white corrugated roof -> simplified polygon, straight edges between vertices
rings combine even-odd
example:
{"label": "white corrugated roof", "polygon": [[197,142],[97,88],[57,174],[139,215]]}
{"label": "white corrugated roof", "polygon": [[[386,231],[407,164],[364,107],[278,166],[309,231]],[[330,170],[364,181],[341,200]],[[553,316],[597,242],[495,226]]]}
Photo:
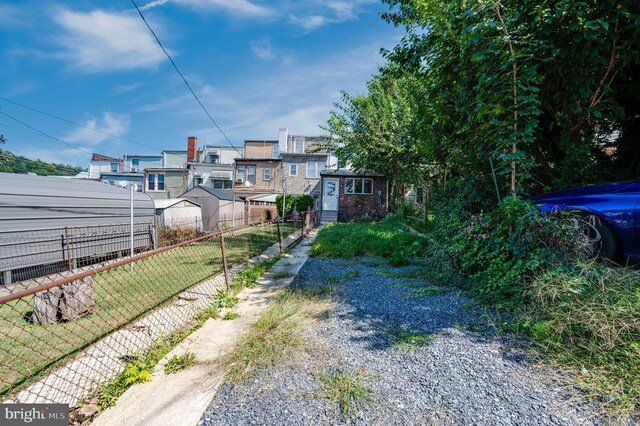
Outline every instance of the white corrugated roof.
{"label": "white corrugated roof", "polygon": [[171,199],[164,199],[154,200],[155,208],[158,209],[165,209],[170,207],[181,202],[185,201],[194,205],[200,207],[200,205],[190,200],[183,198],[175,198]]}
{"label": "white corrugated roof", "polygon": [[274,202],[275,204],[277,194],[270,194],[272,195],[258,196],[260,197],[251,198],[251,201],[255,201]]}

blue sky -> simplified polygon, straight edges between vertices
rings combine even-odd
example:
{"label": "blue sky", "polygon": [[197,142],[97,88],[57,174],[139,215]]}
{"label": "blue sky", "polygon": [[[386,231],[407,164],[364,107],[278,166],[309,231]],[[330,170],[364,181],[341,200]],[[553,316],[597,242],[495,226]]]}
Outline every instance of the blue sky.
{"label": "blue sky", "polygon": [[[162,52],[129,0],[93,1],[0,1],[0,98],[0,131],[8,141],[2,148],[30,158],[87,166],[92,152],[110,155],[158,153],[163,149],[186,149],[187,136],[197,136],[200,143],[226,144],[225,139],[208,119]],[[376,0],[136,0],[148,21],[206,107],[234,145],[241,145],[244,139],[277,139],[278,128],[286,126],[295,134],[317,135],[343,89],[352,94],[364,92],[366,82],[382,63],[380,48],[392,48],[403,34],[378,16],[387,7]],[[11,103],[7,99],[89,127],[78,127]],[[33,129],[62,140],[72,146],[45,137]],[[28,128],[2,113],[7,114],[33,128]]]}

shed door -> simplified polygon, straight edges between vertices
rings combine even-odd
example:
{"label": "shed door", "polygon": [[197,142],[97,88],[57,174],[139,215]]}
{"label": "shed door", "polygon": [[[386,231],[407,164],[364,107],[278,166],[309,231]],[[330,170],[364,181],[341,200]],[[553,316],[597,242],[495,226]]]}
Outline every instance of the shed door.
{"label": "shed door", "polygon": [[323,210],[334,211],[338,211],[338,201],[339,183],[339,179],[324,179],[323,192]]}

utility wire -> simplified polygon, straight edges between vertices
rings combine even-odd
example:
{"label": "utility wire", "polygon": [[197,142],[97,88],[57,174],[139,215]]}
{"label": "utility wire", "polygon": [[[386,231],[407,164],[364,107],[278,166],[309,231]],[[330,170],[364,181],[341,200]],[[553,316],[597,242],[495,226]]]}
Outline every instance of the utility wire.
{"label": "utility wire", "polygon": [[195,99],[208,117],[214,125],[220,132],[224,137],[232,148],[242,157],[243,157],[242,153],[235,147],[227,136],[211,115],[203,104],[198,97],[184,76],[181,72],[172,58],[169,54],[164,47],[156,34],[147,21],[142,12],[134,0],[130,0],[138,12],[140,16],[149,30],[152,34],[160,47],[164,53],[170,61],[176,71],[184,82],[187,87]]}
{"label": "utility wire", "polygon": [[23,108],[28,109],[33,111],[59,120],[73,125],[91,130],[95,132],[99,133],[118,139],[137,145],[153,149],[153,150],[157,150],[159,148],[133,141],[129,139],[121,137],[117,135],[94,128],[81,124],[72,121],[49,113],[5,98],[1,97],[0,96],[0,100],[19,106]]}
{"label": "utility wire", "polygon": [[45,132],[33,127],[26,123],[21,121],[14,117],[1,111],[0,110],[0,114],[5,116],[16,122],[17,122],[26,127],[36,132],[41,135],[59,142],[63,144],[87,154],[92,155],[93,153],[82,149],[68,142],[53,136]]}

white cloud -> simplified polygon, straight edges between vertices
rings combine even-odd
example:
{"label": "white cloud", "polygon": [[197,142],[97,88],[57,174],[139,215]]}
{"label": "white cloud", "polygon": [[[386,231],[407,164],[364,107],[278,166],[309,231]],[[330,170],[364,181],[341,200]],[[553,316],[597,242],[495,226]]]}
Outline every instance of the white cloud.
{"label": "white cloud", "polygon": [[273,48],[269,39],[264,39],[262,40],[253,42],[251,45],[251,50],[256,57],[263,60],[268,61],[276,58]]}
{"label": "white cloud", "polygon": [[299,17],[295,15],[291,14],[289,17],[290,21],[295,25],[299,26],[309,32],[321,27],[329,23],[328,19],[324,16],[319,15],[315,15],[306,17]]}
{"label": "white cloud", "polygon": [[143,10],[149,9],[171,3],[202,10],[217,10],[222,9],[234,15],[247,16],[268,16],[273,14],[268,8],[257,5],[247,0],[156,0],[148,3],[141,8]]}
{"label": "white cloud", "polygon": [[[116,14],[98,10],[86,13],[64,10],[54,17],[64,29],[66,33],[56,40],[63,48],[62,58],[69,60],[77,68],[86,72],[95,72],[156,67],[165,57],[163,53],[150,33],[138,16]],[[155,26],[154,31],[161,30]]]}
{"label": "white cloud", "polygon": [[289,14],[289,19],[291,23],[304,29],[307,33],[329,24],[336,24],[357,19],[362,10],[362,7],[367,4],[375,3],[375,0],[361,0],[343,1],[339,0],[333,1],[328,1],[316,0],[307,5],[305,1],[299,6],[304,6],[305,13],[309,15],[302,15],[294,13]]}
{"label": "white cloud", "polygon": [[117,115],[106,112],[102,117],[101,124],[97,118],[92,118],[83,124],[87,127],[80,127],[64,135],[61,139],[73,143],[80,143],[86,145],[93,146],[97,145],[113,136],[121,137],[128,132],[130,124],[130,118],[127,114]]}

